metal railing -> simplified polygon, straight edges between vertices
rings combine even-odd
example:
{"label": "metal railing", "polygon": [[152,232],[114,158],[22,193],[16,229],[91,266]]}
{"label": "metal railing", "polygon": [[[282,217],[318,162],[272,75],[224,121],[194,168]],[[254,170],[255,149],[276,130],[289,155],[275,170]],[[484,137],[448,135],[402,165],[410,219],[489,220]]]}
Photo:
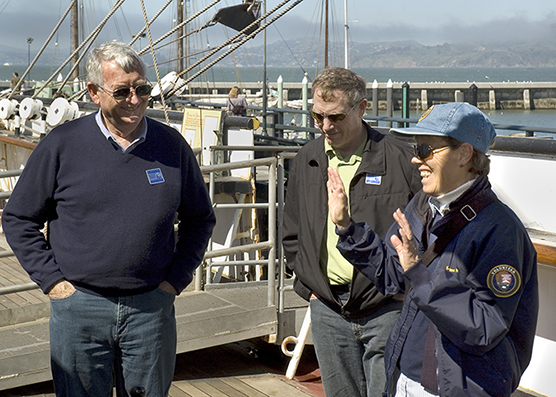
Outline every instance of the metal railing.
{"label": "metal railing", "polygon": [[[216,152],[221,151],[274,151],[275,155],[271,157],[205,166],[201,167],[202,172],[209,175],[209,194],[215,209],[254,209],[267,210],[267,228],[268,236],[266,241],[213,250],[210,242],[209,250],[205,256],[206,263],[205,268],[205,282],[210,285],[213,267],[220,266],[257,265],[261,264],[267,266],[267,306],[276,305],[276,274],[278,275],[279,291],[278,304],[279,310],[283,310],[283,301],[285,266],[282,250],[280,242],[282,237],[281,228],[281,223],[284,200],[284,159],[296,154],[286,154],[287,151],[297,151],[299,147],[271,146],[215,146],[211,148],[211,163],[216,162]],[[256,169],[264,166],[268,171],[268,199],[266,203],[242,203],[230,204],[215,203],[215,184],[218,173],[227,173],[236,169],[252,168]],[[260,260],[250,260],[230,261],[215,263],[212,259],[228,255],[247,253],[261,250],[268,250],[267,258]],[[203,273],[201,269],[197,269],[195,276],[195,287],[197,291],[201,289]]]}
{"label": "metal railing", "polygon": [[[297,143],[302,144],[320,134],[320,130],[310,126],[314,126],[314,121],[309,112],[305,110],[284,108],[276,108],[268,107],[265,115],[262,114],[263,108],[256,106],[250,106],[247,108],[259,117],[267,117],[268,121],[267,127],[269,131],[266,137],[284,138],[284,132],[301,132],[307,135],[301,139],[285,139],[290,143]],[[391,126],[395,124],[400,127],[418,123],[418,118],[408,118],[393,116],[380,116],[373,114],[366,114],[362,119],[386,133]],[[493,123],[494,129],[512,131],[525,132],[525,136],[530,137],[534,136],[534,132],[548,133],[556,135],[556,128],[516,125],[512,125],[497,123]],[[203,107],[224,108],[226,104],[179,100],[174,102],[193,107]],[[307,127],[301,125],[285,123],[285,120],[292,119],[291,115],[307,115]],[[385,124],[379,127],[379,123]],[[290,114],[290,118],[285,116]]]}
{"label": "metal railing", "polygon": [[[212,271],[213,267],[228,266],[263,265],[267,267],[267,306],[277,305],[278,312],[283,314],[284,310],[285,274],[285,262],[280,242],[282,238],[281,222],[284,203],[284,159],[292,158],[300,147],[276,146],[215,146],[210,148],[212,155],[212,162],[216,161],[215,152],[220,151],[238,151],[242,150],[271,152],[275,153],[273,157],[269,157],[251,160],[204,166],[200,167],[203,174],[209,175],[209,193],[215,209],[241,209],[264,210],[268,211],[267,222],[268,239],[264,241],[217,249],[208,249],[204,257],[205,265],[197,268],[194,277],[194,284],[195,290],[204,290],[203,280],[207,284],[211,284]],[[268,171],[268,202],[239,203],[235,204],[223,203],[215,203],[215,183],[218,179],[217,175],[228,173],[235,169],[252,168],[256,171],[264,166]],[[265,250],[269,252],[265,259],[236,261],[214,262],[214,258]],[[0,295],[21,292],[40,288],[34,282],[8,286],[0,288]],[[0,172],[0,178],[17,176],[21,174],[21,170]],[[14,256],[12,251],[0,252],[0,258]],[[7,199],[12,192],[4,192]],[[279,295],[276,297],[277,290]]]}

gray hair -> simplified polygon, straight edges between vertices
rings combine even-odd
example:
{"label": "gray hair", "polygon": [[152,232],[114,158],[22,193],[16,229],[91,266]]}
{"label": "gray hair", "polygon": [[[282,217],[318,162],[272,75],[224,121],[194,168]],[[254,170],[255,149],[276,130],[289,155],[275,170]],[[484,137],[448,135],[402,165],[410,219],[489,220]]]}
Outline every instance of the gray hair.
{"label": "gray hair", "polygon": [[136,51],[127,44],[114,40],[102,44],[98,47],[91,50],[86,66],[87,70],[87,77],[89,82],[97,86],[103,87],[104,81],[102,69],[102,63],[110,61],[115,63],[119,66],[127,73],[138,71],[146,78],[147,67]]}
{"label": "gray hair", "polygon": [[320,90],[320,95],[323,100],[328,102],[334,100],[334,91],[338,90],[343,92],[348,100],[348,104],[352,107],[356,105],[367,96],[366,83],[365,79],[348,69],[337,67],[328,67],[319,74],[312,85],[312,94],[314,98],[316,90]]}

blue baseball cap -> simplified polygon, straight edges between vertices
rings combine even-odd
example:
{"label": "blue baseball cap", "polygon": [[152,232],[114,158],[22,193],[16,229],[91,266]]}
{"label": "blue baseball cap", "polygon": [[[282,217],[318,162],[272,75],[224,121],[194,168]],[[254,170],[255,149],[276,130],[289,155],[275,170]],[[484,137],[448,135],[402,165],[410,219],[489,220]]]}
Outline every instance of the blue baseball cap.
{"label": "blue baseball cap", "polygon": [[413,135],[447,136],[472,145],[474,149],[486,153],[496,136],[495,129],[484,113],[474,106],[464,102],[456,102],[445,104],[431,106],[421,117],[418,122],[414,127],[404,128],[394,128],[390,130],[393,134]]}

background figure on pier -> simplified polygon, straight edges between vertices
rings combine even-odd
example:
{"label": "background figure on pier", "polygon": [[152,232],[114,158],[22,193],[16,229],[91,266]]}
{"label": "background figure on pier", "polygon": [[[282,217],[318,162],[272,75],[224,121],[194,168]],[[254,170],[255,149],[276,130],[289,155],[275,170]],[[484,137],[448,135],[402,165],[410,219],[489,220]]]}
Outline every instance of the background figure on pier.
{"label": "background figure on pier", "polygon": [[10,82],[10,87],[12,90],[16,87],[20,80],[19,76],[17,72],[13,72],[13,76]]}
{"label": "background figure on pier", "polygon": [[[31,155],[4,211],[2,221],[7,240],[22,265],[30,276],[51,299],[50,340],[52,373],[57,396],[111,396],[114,373],[118,395],[128,395],[134,387],[144,388],[147,396],[167,396],[174,373],[176,345],[175,298],[192,280],[194,270],[201,262],[215,222],[214,214],[202,174],[191,149],[178,131],[144,116],[151,88],[146,77],[146,67],[134,50],[126,44],[112,41],[92,50],[87,63],[88,80],[87,87],[93,102],[101,107],[99,111],[56,127],[38,145]],[[177,234],[173,228],[178,221]]]}
{"label": "background figure on pier", "polygon": [[284,234],[283,243],[288,266],[296,275],[295,289],[298,294],[310,302],[313,340],[327,397],[380,396],[384,388],[385,378],[383,354],[387,338],[401,308],[400,298],[384,297],[371,282],[344,259],[336,248],[337,238],[327,210],[327,167],[337,168],[344,179],[350,200],[349,208],[353,216],[365,220],[384,233],[391,222],[390,214],[398,207],[404,207],[417,191],[421,189],[417,169],[410,164],[411,152],[408,144],[384,135],[369,127],[362,119],[367,107],[365,80],[351,71],[343,68],[326,68],[311,85],[314,103],[311,113],[322,132],[322,136],[306,144],[292,161],[288,182],[284,218]]}
{"label": "background figure on pier", "polygon": [[247,103],[246,99],[244,95],[239,95],[239,88],[235,85],[230,91],[228,95],[227,104],[227,110],[234,116],[246,116],[247,112]]}
{"label": "background figure on pier", "polygon": [[496,134],[488,118],[477,108],[466,102],[432,106],[414,128],[392,129],[394,133],[414,136],[417,144],[412,162],[420,168],[423,188],[404,209],[394,212],[395,221],[382,241],[382,232],[359,220],[355,214],[350,214],[341,178],[335,170],[329,169],[330,213],[339,234],[338,250],[360,271],[369,277],[384,295],[406,294],[403,310],[386,345],[387,396],[480,396],[509,397],[519,384],[521,376],[530,362],[539,306],[536,253],[525,228],[512,210],[498,200],[488,180],[490,161],[486,153]]}

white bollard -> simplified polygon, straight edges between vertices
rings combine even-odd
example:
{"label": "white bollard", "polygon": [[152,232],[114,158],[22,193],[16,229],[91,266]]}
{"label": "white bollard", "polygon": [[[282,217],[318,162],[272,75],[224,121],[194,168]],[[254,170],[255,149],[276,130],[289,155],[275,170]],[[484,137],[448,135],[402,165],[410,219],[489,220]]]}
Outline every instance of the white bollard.
{"label": "white bollard", "polygon": [[[302,110],[308,110],[308,79],[306,73],[302,81]],[[308,124],[308,118],[307,114],[303,114],[302,117],[302,126],[307,128]],[[308,139],[308,135],[307,132],[304,132],[304,139]]]}
{"label": "white bollard", "polygon": [[278,97],[277,106],[280,109],[284,108],[283,107],[283,79],[281,75],[280,75],[277,80]]}

